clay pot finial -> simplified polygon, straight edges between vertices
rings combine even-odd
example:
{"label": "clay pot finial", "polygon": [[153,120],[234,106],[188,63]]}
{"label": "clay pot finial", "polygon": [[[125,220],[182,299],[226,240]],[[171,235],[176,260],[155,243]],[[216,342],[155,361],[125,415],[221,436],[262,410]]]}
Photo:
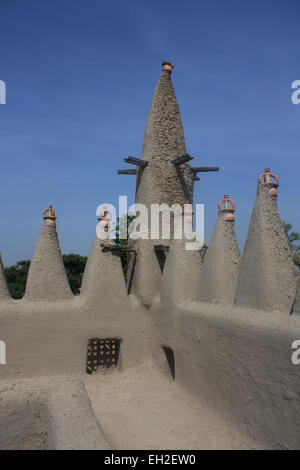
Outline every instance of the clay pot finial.
{"label": "clay pot finial", "polygon": [[112,216],[111,212],[107,210],[107,207],[104,207],[103,211],[100,214],[98,218],[100,225],[102,228],[104,232],[108,232],[110,228],[110,221],[112,220]]}
{"label": "clay pot finial", "polygon": [[56,215],[55,210],[54,210],[52,205],[50,205],[48,206],[50,207],[43,211],[43,216],[44,220],[48,220],[48,223],[53,226],[56,227],[56,222],[55,222],[57,218]]}
{"label": "clay pot finial", "polygon": [[229,221],[233,221],[236,219],[235,218],[233,214],[235,211],[235,204],[233,200],[231,199],[229,199],[229,195],[227,193],[225,196],[224,194],[224,199],[220,201],[220,202],[218,205],[220,212],[227,212],[227,214],[225,218],[225,220]]}
{"label": "clay pot finial", "polygon": [[[271,184],[277,187],[279,186],[279,177],[275,174],[271,173],[271,172],[270,168],[266,168],[264,173],[261,174],[259,178],[259,181],[262,183],[267,184]],[[274,180],[273,182],[271,179],[272,177]]]}
{"label": "clay pot finial", "polygon": [[171,74],[173,70],[174,66],[173,64],[163,59],[162,62],[162,70],[167,72]]}
{"label": "clay pot finial", "polygon": [[182,215],[184,216],[187,221],[192,221],[194,212],[192,204],[191,204],[187,199],[185,203],[181,205],[182,211]]}
{"label": "clay pot finial", "polygon": [[274,197],[275,199],[277,196],[277,189],[279,185],[279,177],[275,174],[271,173],[271,172],[270,168],[266,168],[264,173],[261,174],[259,178],[259,182],[263,184],[270,184],[271,186],[270,191],[270,195]]}
{"label": "clay pot finial", "polygon": [[194,212],[192,204],[188,201],[190,200],[185,200],[187,201],[183,204],[181,206],[182,215],[185,228],[187,228],[187,230],[191,230],[193,225],[193,216]]}

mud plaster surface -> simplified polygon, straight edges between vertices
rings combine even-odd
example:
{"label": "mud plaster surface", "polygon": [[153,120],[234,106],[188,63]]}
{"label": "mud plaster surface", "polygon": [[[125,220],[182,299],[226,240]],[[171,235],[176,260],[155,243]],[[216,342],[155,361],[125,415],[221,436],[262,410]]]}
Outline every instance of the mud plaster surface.
{"label": "mud plaster surface", "polygon": [[137,176],[136,202],[148,205],[152,203],[166,203],[170,205],[174,203],[184,203],[188,198],[192,203],[193,191],[193,175],[188,164],[184,164],[177,168],[170,161],[185,154],[186,151],[183,128],[179,108],[170,76],[167,72],[162,72],[155,91],[146,127],[143,144],[142,159],[148,161],[148,166],[143,170],[139,170]]}
{"label": "mud plaster surface", "polygon": [[276,200],[270,193],[273,184],[258,183],[257,195],[251,218],[249,230],[242,259],[237,291],[236,304],[243,306],[268,311],[279,310],[289,314],[295,297],[297,278],[296,272],[284,229],[279,214]]}
{"label": "mud plaster surface", "polygon": [[116,370],[106,375],[99,373],[86,378],[86,388],[92,404],[93,409],[112,448],[117,449],[244,449],[254,449],[259,448],[258,444],[241,435],[230,422],[223,419],[203,403],[198,401],[182,388],[168,375],[160,371],[151,361],[137,367],[128,369],[123,372]]}
{"label": "mud plaster surface", "polygon": [[80,449],[94,450],[99,449],[110,449],[109,445],[93,412],[81,376],[52,376],[35,379],[9,380],[0,381],[0,450],[28,450],[63,449],[67,450]]}

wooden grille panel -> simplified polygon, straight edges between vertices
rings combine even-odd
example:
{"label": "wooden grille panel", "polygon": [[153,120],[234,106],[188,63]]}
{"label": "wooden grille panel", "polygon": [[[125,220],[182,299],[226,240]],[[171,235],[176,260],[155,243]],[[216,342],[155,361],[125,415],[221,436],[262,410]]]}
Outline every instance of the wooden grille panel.
{"label": "wooden grille panel", "polygon": [[87,373],[90,374],[97,370],[99,368],[103,370],[107,370],[117,366],[118,361],[120,346],[120,339],[114,338],[107,338],[101,339],[97,338],[93,338],[88,341],[87,362]]}

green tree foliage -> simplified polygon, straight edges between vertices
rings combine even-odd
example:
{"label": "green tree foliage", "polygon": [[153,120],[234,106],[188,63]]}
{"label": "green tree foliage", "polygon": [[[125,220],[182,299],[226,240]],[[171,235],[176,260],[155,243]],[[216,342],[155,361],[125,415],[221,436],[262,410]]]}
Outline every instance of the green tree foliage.
{"label": "green tree foliage", "polygon": [[[129,226],[131,222],[135,219],[135,215],[129,213],[124,215],[120,218],[117,218],[117,223],[114,231],[115,233],[115,243],[119,245],[126,245],[128,244],[129,232]],[[121,259],[122,267],[125,278],[126,280],[127,278],[128,267],[129,261],[129,254],[127,253],[121,253]],[[124,238],[120,240],[121,233],[124,234]]]}
{"label": "green tree foliage", "polygon": [[298,271],[300,271],[300,244],[299,246],[300,239],[300,235],[299,233],[292,230],[293,229],[293,225],[291,223],[283,222],[283,224],[287,237],[288,242],[290,247],[294,262],[295,265]]}
{"label": "green tree foliage", "polygon": [[[28,272],[30,264],[29,260],[18,261],[15,266],[8,267],[4,269],[10,293],[13,299],[20,299],[24,296]],[[74,295],[79,295],[83,274],[87,260],[87,258],[77,254],[69,254],[62,257],[71,289]]]}
{"label": "green tree foliage", "polygon": [[69,254],[67,255],[63,255],[63,261],[71,289],[74,295],[78,295],[80,292],[83,274],[87,260],[87,258],[77,254]]}
{"label": "green tree foliage", "polygon": [[17,262],[15,266],[8,267],[4,269],[10,293],[13,299],[20,299],[24,296],[25,291],[27,276],[30,264],[30,260],[23,260]]}

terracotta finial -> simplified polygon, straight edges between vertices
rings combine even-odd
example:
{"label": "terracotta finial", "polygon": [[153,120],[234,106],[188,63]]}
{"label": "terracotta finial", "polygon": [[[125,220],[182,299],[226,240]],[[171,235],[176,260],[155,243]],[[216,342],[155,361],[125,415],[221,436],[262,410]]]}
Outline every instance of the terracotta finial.
{"label": "terracotta finial", "polygon": [[[261,174],[259,178],[259,181],[265,184],[270,184],[270,183],[277,187],[279,186],[279,177],[275,174],[271,173],[271,172],[270,168],[266,168],[264,173]],[[274,180],[273,182],[271,179],[272,177]]]}
{"label": "terracotta finial", "polygon": [[173,70],[174,66],[173,64],[163,59],[162,62],[162,70],[167,72],[171,74]]}
{"label": "terracotta finial", "polygon": [[225,216],[225,220],[230,221],[234,221],[235,219],[234,215],[233,214],[235,211],[235,204],[233,200],[231,199],[229,199],[229,195],[225,194],[227,195],[224,195],[224,199],[220,201],[220,202],[218,205],[220,212],[227,212],[227,215]]}
{"label": "terracotta finial", "polygon": [[266,168],[264,173],[261,174],[259,178],[259,182],[263,184],[269,184],[273,187],[270,188],[270,195],[276,198],[277,196],[277,189],[279,185],[279,178],[276,174],[272,173],[271,172],[270,168]]}
{"label": "terracotta finial", "polygon": [[112,213],[106,209],[108,208],[106,207],[105,206],[103,210],[100,214],[98,218],[100,225],[106,233],[107,231],[108,233],[110,226],[110,222],[112,218]]}
{"label": "terracotta finial", "polygon": [[57,218],[56,215],[55,210],[54,210],[52,205],[50,205],[48,206],[50,207],[43,211],[43,216],[44,220],[48,220],[48,223],[53,226],[56,227],[56,222],[55,222]]}

